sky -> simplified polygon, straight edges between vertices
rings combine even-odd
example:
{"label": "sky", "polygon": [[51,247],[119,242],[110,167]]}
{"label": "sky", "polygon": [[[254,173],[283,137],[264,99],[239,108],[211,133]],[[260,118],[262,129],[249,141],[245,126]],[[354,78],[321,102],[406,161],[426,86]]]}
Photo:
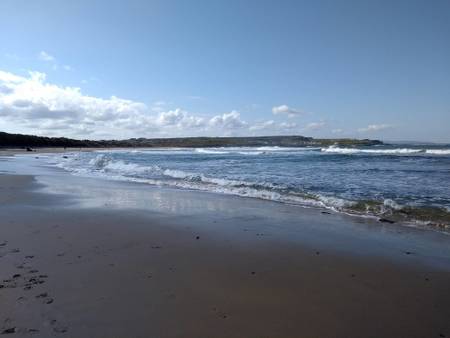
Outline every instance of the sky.
{"label": "sky", "polygon": [[340,138],[346,137],[439,142],[450,142],[450,1],[384,0],[325,1],[253,0],[137,0],[117,1],[83,0],[71,1],[49,0],[0,0],[0,131],[41,135],[92,139],[144,137],[287,135]]}

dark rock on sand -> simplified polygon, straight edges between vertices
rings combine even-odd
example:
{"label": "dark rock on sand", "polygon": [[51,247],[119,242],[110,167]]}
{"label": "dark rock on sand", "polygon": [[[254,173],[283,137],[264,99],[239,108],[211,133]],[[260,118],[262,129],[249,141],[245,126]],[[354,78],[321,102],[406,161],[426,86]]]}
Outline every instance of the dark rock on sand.
{"label": "dark rock on sand", "polygon": [[17,331],[16,327],[13,327],[5,329],[2,331],[2,334],[11,334],[16,332]]}
{"label": "dark rock on sand", "polygon": [[395,221],[384,218],[380,218],[379,221],[380,222],[392,224],[396,222]]}

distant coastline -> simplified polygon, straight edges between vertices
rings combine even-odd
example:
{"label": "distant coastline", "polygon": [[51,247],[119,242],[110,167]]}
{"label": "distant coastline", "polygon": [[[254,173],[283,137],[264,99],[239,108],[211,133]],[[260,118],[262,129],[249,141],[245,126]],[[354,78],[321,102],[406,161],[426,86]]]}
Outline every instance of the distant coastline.
{"label": "distant coastline", "polygon": [[191,137],[169,138],[134,138],[123,140],[79,140],[62,137],[47,137],[31,135],[15,134],[0,132],[0,147],[4,148],[13,147],[31,147],[35,148],[46,147],[77,147],[84,148],[133,147],[231,147],[254,146],[276,146],[289,147],[322,146],[336,145],[343,146],[368,146],[381,145],[384,143],[379,140],[342,138],[338,139],[318,139],[296,135],[288,136],[269,136],[247,137]]}

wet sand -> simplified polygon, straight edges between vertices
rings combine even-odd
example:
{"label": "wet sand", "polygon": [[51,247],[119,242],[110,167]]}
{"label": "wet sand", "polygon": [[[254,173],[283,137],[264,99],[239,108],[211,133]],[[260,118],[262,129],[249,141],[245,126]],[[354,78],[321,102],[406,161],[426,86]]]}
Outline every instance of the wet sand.
{"label": "wet sand", "polygon": [[63,172],[47,172],[34,175],[0,175],[0,331],[13,337],[270,337],[450,337],[450,236],[371,221],[267,202],[203,193],[146,187],[141,185],[74,178]]}
{"label": "wet sand", "polygon": [[41,147],[37,148],[32,148],[31,152],[24,148],[0,148],[0,156],[5,156],[24,155],[37,155],[45,153],[61,153],[61,154],[69,152],[86,152],[98,150],[113,149],[118,149],[116,148],[88,148],[68,147],[64,148],[62,147]]}

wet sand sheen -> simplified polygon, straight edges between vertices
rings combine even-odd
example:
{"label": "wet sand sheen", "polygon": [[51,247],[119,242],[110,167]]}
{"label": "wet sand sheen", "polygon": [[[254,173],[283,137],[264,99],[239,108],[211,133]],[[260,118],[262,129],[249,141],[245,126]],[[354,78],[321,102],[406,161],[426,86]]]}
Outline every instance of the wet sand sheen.
{"label": "wet sand sheen", "polygon": [[[345,232],[344,223],[353,219],[299,208],[288,215],[297,221],[296,228],[288,228],[287,209],[256,201],[232,198],[226,200],[210,198],[207,194],[184,192],[160,192],[159,198],[186,203],[190,198],[200,204],[207,200],[212,204],[227,203],[227,210],[234,205],[236,211],[199,212],[190,214],[162,208],[158,212],[143,208],[120,207],[116,204],[84,206],[68,196],[44,193],[31,176],[0,175],[0,321],[1,330],[14,336],[47,337],[51,335],[70,337],[450,337],[450,295],[450,262],[446,256],[450,239],[444,235],[433,235],[437,249],[431,253],[416,242],[415,230],[404,232],[394,225],[388,225],[391,232],[374,234],[371,228],[379,225],[362,226],[356,237],[341,235],[339,231]],[[105,182],[115,193],[126,194],[137,188],[131,185]],[[154,195],[148,195],[147,204],[155,204]],[[323,226],[322,222],[335,225],[335,229]],[[85,182],[85,190],[96,190]],[[69,187],[71,178],[67,175],[64,179]],[[392,236],[399,236],[398,242],[392,242]],[[368,238],[362,243],[355,243],[362,238]]]}

